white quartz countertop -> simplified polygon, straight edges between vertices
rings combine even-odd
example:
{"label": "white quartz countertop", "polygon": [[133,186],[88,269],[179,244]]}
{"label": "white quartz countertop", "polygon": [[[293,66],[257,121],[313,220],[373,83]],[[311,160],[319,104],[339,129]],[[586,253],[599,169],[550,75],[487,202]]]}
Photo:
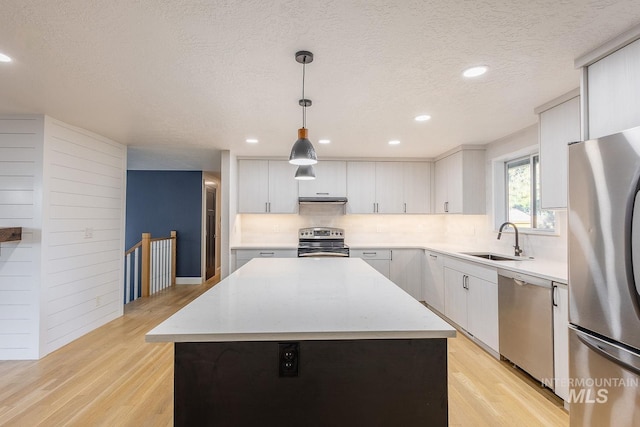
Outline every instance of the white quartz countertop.
{"label": "white quartz countertop", "polygon": [[[564,284],[568,284],[568,268],[567,263],[540,259],[527,259],[525,256],[522,261],[494,261],[475,257],[465,254],[465,252],[491,252],[493,251],[466,247],[463,245],[439,244],[421,244],[411,243],[407,244],[389,243],[380,243],[376,244],[349,244],[350,249],[422,249],[437,252],[469,261],[539,277]],[[266,244],[253,244],[249,245],[238,245],[231,249],[297,249],[296,245],[287,245],[277,246]]]}
{"label": "white quartz countertop", "polygon": [[258,258],[251,261],[146,334],[147,342],[220,342],[243,341],[381,339],[414,339],[455,337],[455,329],[359,258]]}

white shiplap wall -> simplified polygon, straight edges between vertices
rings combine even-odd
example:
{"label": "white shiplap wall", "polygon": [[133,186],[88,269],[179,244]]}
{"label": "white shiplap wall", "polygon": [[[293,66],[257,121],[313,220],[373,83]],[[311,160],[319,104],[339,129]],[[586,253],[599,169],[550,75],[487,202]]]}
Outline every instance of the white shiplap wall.
{"label": "white shiplap wall", "polygon": [[39,355],[39,305],[41,217],[42,205],[42,164],[44,116],[1,116],[0,121],[0,227],[23,227],[22,241],[0,243],[0,360],[23,359],[37,359]]}
{"label": "white shiplap wall", "polygon": [[41,354],[46,354],[123,314],[123,264],[126,170],[126,146],[89,132],[46,117],[44,139],[44,170],[42,284]]}

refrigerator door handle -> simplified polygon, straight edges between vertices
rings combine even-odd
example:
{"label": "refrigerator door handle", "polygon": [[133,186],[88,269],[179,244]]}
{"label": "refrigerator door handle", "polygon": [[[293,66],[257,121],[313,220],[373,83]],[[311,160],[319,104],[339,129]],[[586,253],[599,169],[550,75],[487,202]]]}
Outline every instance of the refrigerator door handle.
{"label": "refrigerator door handle", "polygon": [[581,331],[572,326],[569,327],[574,330],[574,331],[581,342],[595,352],[628,370],[629,370],[640,376],[640,356],[614,344],[605,341],[594,336]]}
{"label": "refrigerator door handle", "polygon": [[[630,243],[629,247],[631,252],[627,265],[631,272],[631,277],[634,283],[634,287],[636,292],[636,307],[640,307],[640,273],[639,269],[632,268],[635,266],[640,266],[640,191],[638,191],[635,196],[631,220],[631,230],[625,234],[630,237]],[[640,188],[640,183],[637,184]]]}

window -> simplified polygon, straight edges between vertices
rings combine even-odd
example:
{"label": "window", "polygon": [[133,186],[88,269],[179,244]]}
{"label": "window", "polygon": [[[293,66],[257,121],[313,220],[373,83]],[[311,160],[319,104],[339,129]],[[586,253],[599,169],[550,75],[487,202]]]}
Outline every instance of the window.
{"label": "window", "polygon": [[555,231],[555,211],[540,209],[540,175],[539,154],[532,155],[505,162],[506,204],[506,220],[515,224],[520,228],[547,231]]}

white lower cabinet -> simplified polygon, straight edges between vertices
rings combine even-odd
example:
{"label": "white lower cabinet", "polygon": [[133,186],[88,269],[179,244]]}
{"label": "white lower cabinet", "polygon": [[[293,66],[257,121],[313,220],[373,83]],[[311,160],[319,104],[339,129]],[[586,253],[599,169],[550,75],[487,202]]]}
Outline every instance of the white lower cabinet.
{"label": "white lower cabinet", "polygon": [[424,300],[422,293],[422,282],[421,278],[422,274],[422,250],[418,249],[391,249],[390,272],[389,279],[417,300],[420,301]]}
{"label": "white lower cabinet", "polygon": [[297,249],[235,249],[235,268],[236,270],[241,267],[254,258],[293,258],[297,257]]}
{"label": "white lower cabinet", "polygon": [[445,258],[444,263],[445,300],[444,314],[475,338],[499,354],[499,344],[498,331],[499,327],[498,312],[498,299],[497,272],[495,268],[487,267],[450,258]]}
{"label": "white lower cabinet", "polygon": [[422,250],[418,249],[351,249],[350,254],[351,257],[361,258],[378,271],[412,296],[418,300],[422,300],[422,291],[421,287],[422,267],[421,262]]}
{"label": "white lower cabinet", "polygon": [[431,251],[425,250],[422,258],[423,262],[422,283],[422,295],[426,303],[444,315],[445,308],[444,304],[445,298],[444,260],[442,255]]}
{"label": "white lower cabinet", "polygon": [[383,275],[388,278],[390,277],[390,273],[391,251],[388,249],[350,249],[350,257],[361,258]]}
{"label": "white lower cabinet", "polygon": [[568,401],[569,391],[569,347],[568,343],[569,335],[568,324],[568,289],[566,285],[553,282],[553,322],[554,344],[554,373],[555,383],[554,392],[565,401]]}

